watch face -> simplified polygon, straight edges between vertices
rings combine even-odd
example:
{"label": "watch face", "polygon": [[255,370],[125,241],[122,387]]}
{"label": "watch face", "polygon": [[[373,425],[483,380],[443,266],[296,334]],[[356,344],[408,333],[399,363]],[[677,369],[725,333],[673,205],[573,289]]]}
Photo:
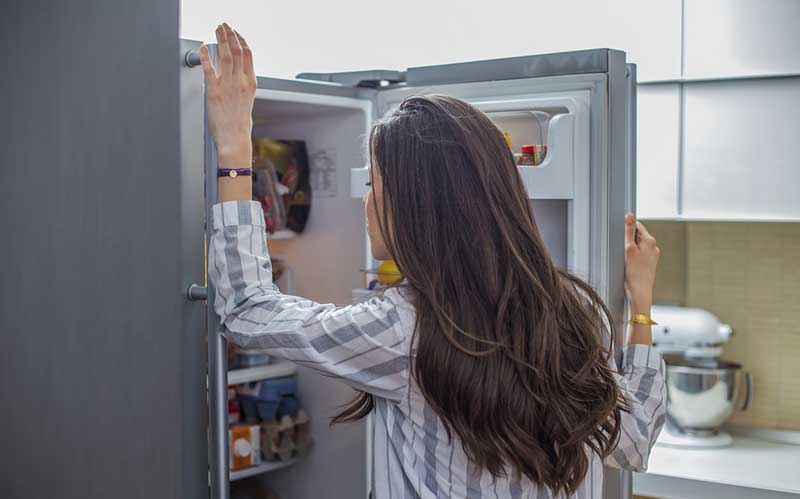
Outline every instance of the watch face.
{"label": "watch face", "polygon": [[229,174],[231,178],[236,178],[238,175],[237,171],[235,170],[231,170]]}

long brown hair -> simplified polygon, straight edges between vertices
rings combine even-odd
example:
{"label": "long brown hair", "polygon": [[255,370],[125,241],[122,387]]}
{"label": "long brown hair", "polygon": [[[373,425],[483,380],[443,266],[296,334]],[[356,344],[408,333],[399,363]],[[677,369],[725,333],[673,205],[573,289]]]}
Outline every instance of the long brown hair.
{"label": "long brown hair", "polygon": [[[497,477],[517,472],[555,493],[573,493],[582,482],[589,466],[588,448],[605,458],[619,439],[620,415],[626,406],[611,371],[609,343],[603,337],[604,324],[613,325],[608,309],[589,284],[555,267],[539,234],[528,198],[503,135],[485,114],[459,99],[443,96],[408,97],[396,110],[372,127],[369,142],[373,163],[382,176],[384,209],[378,218],[383,236],[411,292],[416,310],[414,378],[425,398],[441,418],[450,438],[456,432],[471,463]],[[368,414],[373,408],[371,395],[363,394],[333,421],[353,421]]]}

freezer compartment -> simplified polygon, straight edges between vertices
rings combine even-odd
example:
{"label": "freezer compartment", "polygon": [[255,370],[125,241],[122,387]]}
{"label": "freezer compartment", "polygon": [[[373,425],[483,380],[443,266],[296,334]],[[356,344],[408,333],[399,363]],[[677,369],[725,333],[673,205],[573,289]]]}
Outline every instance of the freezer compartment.
{"label": "freezer compartment", "polygon": [[311,170],[311,209],[304,231],[295,238],[269,240],[271,253],[281,255],[291,273],[292,291],[320,302],[350,303],[350,289],[362,283],[360,272],[365,260],[366,239],[363,205],[348,195],[350,182],[349,173],[352,165],[365,163],[364,138],[371,120],[371,106],[368,101],[341,97],[314,95],[258,89],[253,115],[253,136],[280,140],[300,140],[305,142]]}
{"label": "freezer compartment", "polygon": [[[517,166],[528,194],[529,199],[570,199],[574,198],[575,116],[567,107],[556,106],[514,110],[491,110],[498,107],[493,104],[474,103],[480,108],[484,110],[501,132],[505,132],[510,140],[512,152],[519,153],[523,145],[547,146],[546,154],[542,163],[536,166]],[[362,197],[368,190],[369,171],[367,166],[351,170],[351,197]]]}
{"label": "freezer compartment", "polygon": [[[276,140],[301,140],[305,142],[310,161],[312,180],[310,214],[303,232],[292,238],[268,240],[271,255],[282,256],[288,270],[277,283],[282,292],[297,295],[324,303],[348,304],[351,300],[351,289],[363,285],[362,269],[366,258],[366,235],[362,202],[349,196],[350,179],[349,172],[353,165],[364,164],[364,138],[372,118],[372,110],[370,101],[334,96],[305,94],[263,89],[258,89],[253,114],[254,134]],[[329,427],[329,418],[354,396],[353,390],[344,384],[298,365],[297,379],[304,406],[311,419],[310,432],[315,442],[308,455],[291,466],[272,472],[264,478],[280,497],[316,497],[322,491],[330,491],[330,497],[357,497],[363,491],[366,480],[366,437],[363,423]],[[333,462],[337,463],[337,474],[322,473]]]}

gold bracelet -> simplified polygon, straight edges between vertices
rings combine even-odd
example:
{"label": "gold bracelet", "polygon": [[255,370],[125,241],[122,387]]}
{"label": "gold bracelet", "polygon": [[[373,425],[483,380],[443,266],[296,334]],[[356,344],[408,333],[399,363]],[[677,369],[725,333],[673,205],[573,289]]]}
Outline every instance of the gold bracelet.
{"label": "gold bracelet", "polygon": [[635,314],[630,317],[628,322],[633,324],[648,325],[648,326],[657,325],[658,323],[652,320],[648,315],[644,314]]}

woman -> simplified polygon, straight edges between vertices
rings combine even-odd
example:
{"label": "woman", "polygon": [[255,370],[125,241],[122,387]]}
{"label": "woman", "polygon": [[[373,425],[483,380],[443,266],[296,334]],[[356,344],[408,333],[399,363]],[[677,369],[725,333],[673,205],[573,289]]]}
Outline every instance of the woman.
{"label": "woman", "polygon": [[[659,251],[652,236],[628,214],[626,218],[626,288],[633,318],[619,373],[610,350],[610,314],[596,293],[581,280],[555,268],[538,233],[524,189],[503,136],[484,114],[458,99],[436,96],[408,98],[388,117],[374,125],[370,134],[371,186],[365,204],[372,254],[378,259],[394,258],[405,279],[402,284],[363,304],[339,308],[283,294],[273,285],[261,210],[250,198],[250,176],[220,177],[208,271],[217,290],[215,305],[226,337],[239,345],[260,347],[344,381],[362,392],[356,400],[334,422],[354,421],[375,414],[373,497],[601,497],[603,464],[642,471],[664,419],[663,361],[652,348],[648,314]],[[216,72],[204,47],[201,53],[207,88],[209,120],[222,167],[237,168],[251,165],[250,120],[255,88],[251,51],[241,36],[224,24],[217,29],[219,68]]]}

